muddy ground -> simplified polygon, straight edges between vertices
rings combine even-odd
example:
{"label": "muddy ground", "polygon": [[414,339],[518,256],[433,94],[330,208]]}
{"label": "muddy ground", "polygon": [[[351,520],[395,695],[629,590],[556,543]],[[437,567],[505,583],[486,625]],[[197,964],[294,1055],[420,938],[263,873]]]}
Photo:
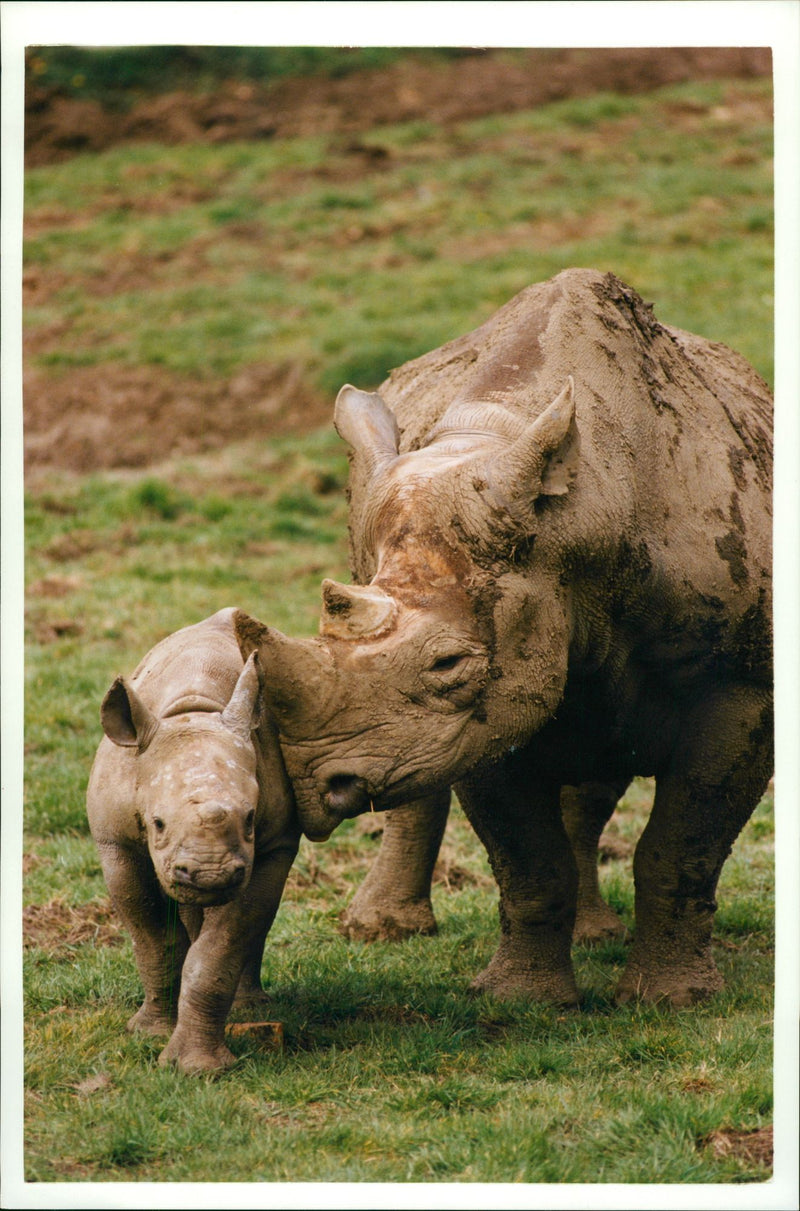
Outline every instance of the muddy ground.
{"label": "muddy ground", "polygon": [[[644,49],[612,50],[533,50],[511,62],[499,51],[480,52],[438,64],[407,60],[389,69],[359,72],[336,80],[320,77],[286,79],[268,87],[234,81],[210,96],[173,92],[142,100],[124,114],[106,112],[97,102],[71,99],[33,84],[26,100],[26,165],[30,167],[60,161],[78,152],[99,152],[114,144],[156,141],[168,145],[188,141],[262,140],[323,133],[349,135],[383,124],[422,119],[445,125],[495,112],[508,113],[599,90],[640,92],[684,80],[765,76],[771,72],[771,51],[757,48]],[[82,472],[115,467],[142,467],[154,460],[212,450],[236,441],[320,426],[330,419],[331,403],[311,387],[298,366],[253,365],[230,380],[200,382],[180,378],[159,367],[84,367],[55,377],[34,367],[36,336],[26,339],[24,383],[25,471],[56,467]],[[44,281],[38,269],[26,274],[23,281],[24,302],[29,305],[53,290],[59,267],[51,266]]]}

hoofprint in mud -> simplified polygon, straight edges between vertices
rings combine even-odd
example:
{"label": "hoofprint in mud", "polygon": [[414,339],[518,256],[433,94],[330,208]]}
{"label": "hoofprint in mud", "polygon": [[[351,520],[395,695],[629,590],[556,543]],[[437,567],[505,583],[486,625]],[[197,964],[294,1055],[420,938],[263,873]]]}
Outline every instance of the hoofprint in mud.
{"label": "hoofprint in mud", "polygon": [[187,1072],[227,1067],[234,1059],[224,1041],[224,1025],[233,1000],[261,1000],[260,967],[266,937],[299,843],[297,818],[273,723],[261,704],[254,658],[243,662],[234,634],[234,609],[226,609],[161,641],[144,658],[130,679],[116,678],[100,707],[105,735],[98,748],[87,791],[88,818],[112,901],[132,936],[137,967],[144,986],[144,1002],[128,1024],[129,1029],[171,1036],[159,1060],[174,1063]]}
{"label": "hoofprint in mud", "polygon": [[302,826],[310,838],[324,838],[342,820],[370,808],[391,808],[379,861],[348,912],[353,932],[430,927],[429,879],[447,813],[451,783],[487,850],[500,891],[501,944],[475,987],[569,1003],[578,999],[569,953],[575,919],[586,934],[619,927],[596,891],[596,842],[620,795],[634,774],[656,777],[655,806],[635,852],[636,932],[617,995],[687,1003],[722,986],[710,949],[716,885],[724,860],[767,784],[772,766],[771,575],[772,402],[768,389],[744,360],[726,347],[661,324],[637,294],[611,274],[570,269],[517,295],[479,329],[394,371],[378,395],[343,387],[337,401],[335,425],[352,450],[350,522],[353,586],[324,582],[320,639],[298,642],[242,617],[237,627],[244,655],[257,648],[270,675],[264,694],[275,714]]}

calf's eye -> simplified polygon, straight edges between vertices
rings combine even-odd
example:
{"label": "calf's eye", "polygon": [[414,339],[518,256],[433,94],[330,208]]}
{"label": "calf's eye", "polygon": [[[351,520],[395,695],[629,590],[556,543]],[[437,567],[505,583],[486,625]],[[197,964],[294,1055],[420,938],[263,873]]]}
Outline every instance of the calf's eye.
{"label": "calf's eye", "polygon": [[165,824],[162,818],[158,817],[154,817],[153,821],[155,829],[159,833],[164,832]]}

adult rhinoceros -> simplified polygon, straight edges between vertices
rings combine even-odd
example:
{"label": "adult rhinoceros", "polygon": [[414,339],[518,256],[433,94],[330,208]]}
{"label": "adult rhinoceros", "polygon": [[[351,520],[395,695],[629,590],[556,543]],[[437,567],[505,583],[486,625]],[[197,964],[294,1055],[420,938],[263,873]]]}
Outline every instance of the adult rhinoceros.
{"label": "adult rhinoceros", "polygon": [[[560,809],[563,787],[572,837],[592,844],[632,775],[656,776],[656,802],[635,854],[636,934],[617,995],[687,1002],[722,986],[710,949],[717,880],[724,861],[769,780],[772,760],[771,590],[771,397],[745,360],[725,347],[661,324],[637,295],[610,273],[570,270],[521,292],[478,330],[394,371],[379,396],[344,386],[337,401],[335,427],[352,448],[351,527],[354,586],[324,582],[321,638],[297,642],[242,619],[243,654],[259,644],[271,673],[264,691],[279,721],[284,754],[306,834],[323,839],[345,817],[426,796],[423,812],[401,812],[401,832],[387,838],[401,867],[436,853],[451,783],[489,855],[500,890],[501,945],[475,985],[502,995],[520,993],[568,1003],[577,999],[569,946],[576,913],[576,865]],[[419,870],[396,876],[401,890],[419,882]]]}

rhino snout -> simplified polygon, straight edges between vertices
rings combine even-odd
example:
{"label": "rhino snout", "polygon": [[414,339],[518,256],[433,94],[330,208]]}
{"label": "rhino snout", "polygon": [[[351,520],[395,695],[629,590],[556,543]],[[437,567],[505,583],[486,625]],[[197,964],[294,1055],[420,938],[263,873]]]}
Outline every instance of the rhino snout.
{"label": "rhino snout", "polygon": [[191,862],[187,859],[181,859],[174,864],[171,872],[173,884],[178,888],[194,889],[200,891],[229,891],[240,887],[244,882],[247,872],[247,863],[241,856],[233,856],[223,864],[210,867]]}

